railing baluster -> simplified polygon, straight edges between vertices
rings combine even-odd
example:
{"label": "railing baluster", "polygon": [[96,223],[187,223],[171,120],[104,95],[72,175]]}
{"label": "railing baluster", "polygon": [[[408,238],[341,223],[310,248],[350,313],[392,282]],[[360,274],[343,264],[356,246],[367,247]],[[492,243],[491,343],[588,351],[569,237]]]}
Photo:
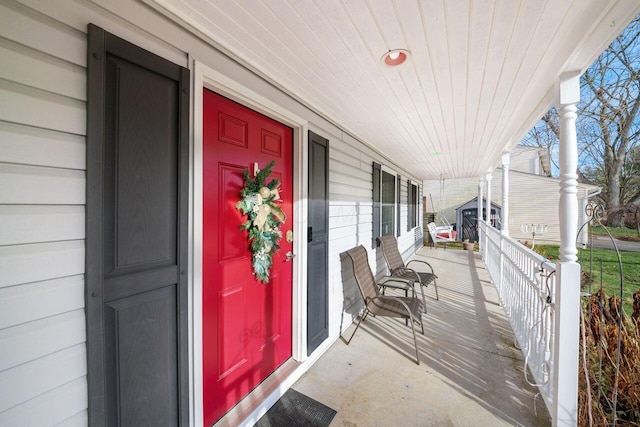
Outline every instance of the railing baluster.
{"label": "railing baluster", "polygon": [[[556,283],[554,274],[555,266],[543,257],[527,248],[509,237],[502,235],[500,231],[490,226],[484,221],[479,221],[480,238],[484,243],[482,251],[483,259],[493,283],[497,290],[500,302],[509,320],[518,344],[525,355],[529,355],[527,362],[533,376],[533,381],[537,384],[547,406],[551,411],[553,395],[553,385],[551,380],[554,367],[553,355],[554,341],[554,307],[547,302],[547,295],[551,296],[551,301],[555,300]],[[548,280],[549,291],[544,281]]]}

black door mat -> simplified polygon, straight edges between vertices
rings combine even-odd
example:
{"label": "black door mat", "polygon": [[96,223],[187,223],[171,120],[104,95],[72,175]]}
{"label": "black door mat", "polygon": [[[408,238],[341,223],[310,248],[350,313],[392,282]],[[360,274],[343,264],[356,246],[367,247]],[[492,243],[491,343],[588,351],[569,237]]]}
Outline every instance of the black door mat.
{"label": "black door mat", "polygon": [[309,426],[318,427],[324,427],[329,426],[336,413],[336,411],[328,407],[293,389],[289,389],[259,420],[254,427],[305,427]]}

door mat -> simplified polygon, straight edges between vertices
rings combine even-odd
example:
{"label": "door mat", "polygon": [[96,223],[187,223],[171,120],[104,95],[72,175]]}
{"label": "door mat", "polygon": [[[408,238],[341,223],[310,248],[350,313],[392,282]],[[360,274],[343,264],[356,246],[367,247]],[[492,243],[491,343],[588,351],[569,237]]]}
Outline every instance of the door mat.
{"label": "door mat", "polygon": [[289,389],[285,393],[261,418],[253,427],[287,427],[291,426],[300,427],[304,426],[323,427],[329,426],[336,413],[336,411],[328,407],[293,389]]}

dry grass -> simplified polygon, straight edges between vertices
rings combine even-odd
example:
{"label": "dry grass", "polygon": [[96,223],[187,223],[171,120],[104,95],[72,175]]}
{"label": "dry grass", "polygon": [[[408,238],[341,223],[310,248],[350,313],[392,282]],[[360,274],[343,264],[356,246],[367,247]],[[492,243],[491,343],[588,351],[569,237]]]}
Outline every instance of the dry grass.
{"label": "dry grass", "polygon": [[[633,312],[630,317],[622,311],[619,298],[614,295],[607,300],[602,290],[591,296],[585,308],[585,317],[581,326],[578,422],[580,426],[610,426],[614,423],[613,407],[616,406],[616,426],[640,426],[640,289],[633,294]],[[619,362],[619,370],[616,369],[618,356],[618,345],[620,345]]]}

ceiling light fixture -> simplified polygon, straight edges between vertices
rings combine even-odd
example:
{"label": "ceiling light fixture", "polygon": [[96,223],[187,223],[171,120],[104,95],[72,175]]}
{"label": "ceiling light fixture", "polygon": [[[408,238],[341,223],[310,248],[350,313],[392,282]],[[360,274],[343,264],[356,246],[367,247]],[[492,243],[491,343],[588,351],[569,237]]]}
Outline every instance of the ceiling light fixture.
{"label": "ceiling light fixture", "polygon": [[390,50],[382,56],[381,61],[384,64],[390,66],[396,66],[402,64],[407,59],[409,55],[409,51],[404,49],[394,49]]}

